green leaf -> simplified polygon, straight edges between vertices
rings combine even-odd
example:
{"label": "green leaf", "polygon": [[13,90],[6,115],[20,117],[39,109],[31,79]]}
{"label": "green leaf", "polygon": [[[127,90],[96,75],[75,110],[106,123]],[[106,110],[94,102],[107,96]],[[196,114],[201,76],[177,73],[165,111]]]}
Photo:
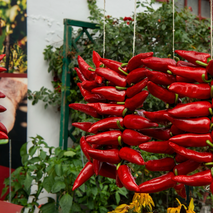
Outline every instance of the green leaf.
{"label": "green leaf", "polygon": [[82,212],[82,211],[79,204],[74,202],[72,206],[72,211],[74,212],[78,212],[76,213]]}
{"label": "green leaf", "polygon": [[29,149],[29,153],[31,157],[33,156],[38,148],[37,146],[33,146]]}
{"label": "green leaf", "polygon": [[1,198],[5,193],[6,193],[9,188],[10,187],[4,187],[2,190]]}
{"label": "green leaf", "polygon": [[46,191],[49,192],[50,192],[52,187],[54,183],[54,178],[51,174],[50,176],[45,177],[43,182],[43,186]]}
{"label": "green leaf", "polygon": [[28,162],[31,164],[32,164],[36,163],[40,161],[39,157],[35,157],[31,158]]}
{"label": "green leaf", "polygon": [[55,202],[50,202],[52,203],[47,203],[41,206],[40,211],[41,209],[41,213],[57,213],[58,211],[56,209]]}
{"label": "green leaf", "polygon": [[56,193],[60,191],[61,189],[65,189],[66,186],[64,182],[60,181],[56,181],[53,185],[51,191],[52,193]]}
{"label": "green leaf", "polygon": [[33,179],[33,178],[29,172],[26,174],[26,178],[24,182],[24,187],[25,185],[26,190],[30,190],[29,189],[31,186]]}
{"label": "green leaf", "polygon": [[76,156],[76,153],[72,151],[66,151],[65,153],[64,151],[64,156],[68,156],[73,157],[75,154]]}
{"label": "green leaf", "polygon": [[116,203],[119,204],[120,200],[120,196],[118,192],[115,193]]}
{"label": "green leaf", "polygon": [[27,154],[27,143],[24,143],[21,148],[20,151],[20,153],[21,157],[22,157]]}
{"label": "green leaf", "polygon": [[163,29],[161,30],[165,30],[166,29],[166,25],[164,23],[161,28]]}
{"label": "green leaf", "polygon": [[46,152],[42,150],[40,151],[40,155],[39,155],[42,160],[45,160],[46,156]]}
{"label": "green leaf", "polygon": [[107,213],[108,212],[108,208],[107,210],[104,206],[100,206],[99,209],[99,213]]}
{"label": "green leaf", "polygon": [[59,204],[62,210],[62,213],[69,213],[71,209],[73,200],[73,196],[72,198],[69,194],[64,194],[66,195],[63,195],[59,202]]}
{"label": "green leaf", "polygon": [[61,176],[62,172],[62,168],[61,164],[57,164],[56,163],[55,168],[56,175]]}
{"label": "green leaf", "polygon": [[27,154],[24,155],[23,154],[21,160],[23,165],[27,164],[28,162],[29,155]]}

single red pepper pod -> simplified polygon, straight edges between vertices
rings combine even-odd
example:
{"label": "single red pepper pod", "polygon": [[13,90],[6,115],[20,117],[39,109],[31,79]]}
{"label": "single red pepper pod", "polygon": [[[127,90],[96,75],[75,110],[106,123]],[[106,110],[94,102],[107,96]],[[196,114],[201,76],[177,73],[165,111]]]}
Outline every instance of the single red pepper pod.
{"label": "single red pepper pod", "polygon": [[200,163],[190,159],[189,159],[185,161],[181,163],[180,163],[173,168],[173,171],[175,175],[186,175],[192,172],[197,169],[200,165]]}
{"label": "single red pepper pod", "polygon": [[181,163],[186,161],[189,159],[183,156],[178,154],[176,154],[175,159],[175,160],[177,163]]}
{"label": "single red pepper pod", "polygon": [[167,110],[158,110],[160,111],[155,111],[151,112],[147,111],[143,111],[143,113],[145,116],[147,118],[153,122],[160,123],[164,123],[169,121],[168,119],[168,115]]}
{"label": "single red pepper pod", "polygon": [[152,141],[144,143],[143,143],[139,145],[139,147],[140,149],[145,151],[147,152],[154,153],[169,154],[173,154],[174,152],[174,151],[169,145],[169,141]]}
{"label": "single red pepper pod", "polygon": [[124,116],[127,110],[124,105],[120,105],[107,103],[88,103],[87,105],[93,108],[101,115],[107,115],[120,116],[118,117]]}
{"label": "single red pepper pod", "polygon": [[95,79],[94,79],[97,84],[102,84],[105,79],[103,77],[99,76],[96,74],[95,77]]}
{"label": "single red pepper pod", "polygon": [[94,81],[83,81],[81,85],[82,85],[83,88],[89,91],[90,91],[95,88],[100,86],[102,85],[99,85],[96,81],[92,80]]}
{"label": "single red pepper pod", "polygon": [[141,66],[142,65],[143,65],[141,61],[141,59],[145,59],[146,58],[151,57],[153,56],[153,52],[148,52],[146,53],[141,53],[137,55],[132,57],[129,61],[127,66],[127,70],[130,71],[131,71]]}
{"label": "single red pepper pod", "polygon": [[87,94],[84,98],[85,101],[89,103],[96,103],[100,102],[103,103],[107,101],[104,96],[103,96],[99,94],[95,94],[89,93],[91,94]]}
{"label": "single red pepper pod", "polygon": [[208,170],[202,171],[189,176],[185,175],[181,175],[175,176],[171,179],[179,183],[182,183],[189,186],[205,186],[211,184],[213,180],[211,171],[209,168]]}
{"label": "single red pepper pod", "polygon": [[145,79],[139,82],[131,87],[130,87],[126,90],[126,94],[128,98],[130,98],[141,92],[142,90],[143,89],[147,86],[148,78],[145,78]]}
{"label": "single red pepper pod", "polygon": [[87,80],[94,80],[95,76],[95,72],[89,71],[91,70],[88,70],[93,68],[89,66],[79,54],[78,56],[78,60],[77,58],[78,62],[79,68]]}
{"label": "single red pepper pod", "polygon": [[178,195],[183,198],[185,199],[186,197],[186,192],[185,185],[180,183],[181,184],[178,184],[173,187]]}
{"label": "single red pepper pod", "polygon": [[138,68],[134,70],[129,73],[126,80],[128,84],[129,85],[134,84],[139,82],[145,78],[147,77],[147,73],[149,70],[145,68]]}
{"label": "single red pepper pod", "polygon": [[174,82],[176,82],[176,80],[175,76],[169,74],[156,71],[148,71],[147,74],[147,76],[152,83],[153,81],[153,83],[167,86],[173,83]]}
{"label": "single red pepper pod", "polygon": [[165,102],[169,104],[173,104],[173,103],[177,102],[177,97],[175,93],[168,90],[159,86],[154,83],[150,81],[147,84],[148,91],[154,96]]}
{"label": "single red pepper pod", "polygon": [[91,162],[91,159],[87,151],[87,150],[91,148],[91,147],[87,142],[85,136],[82,136],[80,140],[80,146],[82,151],[88,160],[89,161]]}
{"label": "single red pepper pod", "polygon": [[93,108],[93,107],[86,105],[88,104],[73,103],[68,105],[70,106],[69,107],[75,110],[77,110],[85,113],[92,116],[93,117],[98,118],[101,116],[97,113],[96,109]]}
{"label": "single red pepper pod", "polygon": [[90,95],[91,93],[87,90],[82,87],[82,83],[77,83],[77,87],[78,86],[83,97],[87,96],[85,95]]}
{"label": "single red pepper pod", "polygon": [[97,177],[97,175],[98,175],[101,168],[103,162],[101,162],[95,159],[94,158],[92,164],[93,162],[93,169]]}
{"label": "single red pepper pod", "polygon": [[92,124],[88,130],[88,132],[92,133],[96,133],[95,134],[99,131],[105,131],[111,129],[121,129],[119,128],[123,129],[123,118],[121,117],[109,117],[111,118],[106,118],[96,122]]}
{"label": "single red pepper pod", "polygon": [[79,68],[76,67],[74,68],[79,78],[79,79],[81,82],[86,81],[86,78],[85,77]]}
{"label": "single red pepper pod", "polygon": [[4,106],[0,105],[0,112],[3,112],[7,110]]}
{"label": "single red pepper pod", "polygon": [[145,90],[143,90],[143,91],[130,98],[127,98],[125,102],[125,108],[130,109],[128,110],[133,111],[141,106],[144,102],[149,94],[149,92]]}
{"label": "single red pepper pod", "polygon": [[176,82],[180,82],[193,83],[196,81],[192,79],[185,78],[181,76],[176,75],[175,78],[176,78]]}
{"label": "single red pepper pod", "polygon": [[168,58],[162,58],[152,57],[148,57],[150,58],[143,59],[141,60],[144,65],[153,70],[165,72],[166,73],[168,69],[168,65],[171,65],[176,66],[176,61],[172,59]]}
{"label": "single red pepper pod", "polygon": [[122,165],[118,167],[117,173],[119,178],[124,187],[128,190],[136,192],[140,192],[140,191],[139,187],[135,181],[135,180],[131,173],[130,168],[126,165]]}
{"label": "single red pepper pod", "polygon": [[95,72],[100,76],[101,76],[110,81],[114,84],[118,86],[125,87],[126,87],[126,76],[120,74],[113,70],[106,68],[97,67]]}
{"label": "single red pepper pod", "polygon": [[0,131],[4,132],[6,135],[8,132],[4,124],[0,122]]}
{"label": "single red pepper pod", "polygon": [[183,61],[181,61],[181,60],[177,62],[176,65],[178,67],[199,67],[199,65],[195,65],[195,64],[189,62]]}
{"label": "single red pepper pod", "polygon": [[160,127],[162,128],[157,128],[143,129],[139,131],[143,134],[159,140],[163,140],[164,141],[169,140],[170,136],[171,137],[170,133],[170,129],[168,128]]}
{"label": "single red pepper pod", "polygon": [[141,143],[148,142],[151,138],[136,131],[129,129],[125,129],[122,134],[122,141],[126,144],[130,145],[131,146],[137,146],[141,144]]}
{"label": "single red pepper pod", "polygon": [[174,187],[176,184],[176,182],[172,180],[174,176],[173,172],[170,172],[161,176],[150,180],[143,183],[139,185],[140,191],[140,193],[154,193],[169,189],[170,188]]}
{"label": "single red pepper pod", "polygon": [[200,134],[188,133],[186,134],[181,134],[174,136],[169,139],[170,142],[177,144],[181,146],[188,147],[203,147],[208,146],[207,140],[208,141],[212,142],[212,138],[210,133],[204,134]]}
{"label": "single red pepper pod", "polygon": [[100,176],[107,177],[112,179],[116,179],[116,167],[115,165],[104,162],[102,162],[99,173]]}
{"label": "single red pepper pod", "polygon": [[6,97],[4,93],[0,92],[0,98],[5,98]]}
{"label": "single red pepper pod", "polygon": [[210,115],[210,111],[212,107],[211,103],[210,103],[207,101],[197,101],[195,102],[183,104],[179,104],[172,109],[168,109],[168,111],[167,111],[170,116],[177,118],[184,118],[197,117],[201,117],[208,116]]}
{"label": "single red pepper pod", "polygon": [[210,130],[210,119],[208,117],[190,118],[182,119],[169,117],[170,121],[179,129],[187,132],[203,134],[208,133]]}
{"label": "single red pepper pod", "polygon": [[200,83],[207,82],[208,78],[208,76],[205,68],[199,67],[182,67],[172,66],[168,66],[169,71],[173,72],[172,73],[172,74],[181,76],[185,78],[192,79],[196,80],[195,81]]}
{"label": "single red pepper pod", "polygon": [[116,169],[116,185],[120,188],[124,187],[123,186],[123,185],[120,180]]}
{"label": "single red pepper pod", "polygon": [[0,57],[0,61],[7,55],[5,54],[1,54]]}
{"label": "single red pepper pod", "polygon": [[118,164],[121,160],[119,156],[119,150],[117,149],[102,150],[96,149],[91,149],[93,148],[87,150],[87,151],[91,158],[96,159],[102,162],[105,162],[113,164]]}
{"label": "single red pepper pod", "polygon": [[171,91],[180,95],[191,98],[202,99],[210,99],[211,97],[211,86],[210,88],[209,84],[201,83],[203,84],[194,84],[182,82],[173,82],[169,87],[169,91]]}
{"label": "single red pepper pod", "polygon": [[208,152],[199,152],[183,147],[171,142],[169,142],[169,146],[177,153],[188,158],[189,159],[194,160],[194,161],[202,163],[207,162],[212,162],[213,160],[213,154]]}
{"label": "single red pepper pod", "polygon": [[126,91],[124,90],[117,90],[115,87],[111,86],[101,86],[103,87],[99,87],[92,89],[92,91],[90,92],[94,93],[99,94],[105,97],[106,99],[119,102],[123,102],[125,99]]}
{"label": "single red pepper pod", "polygon": [[145,163],[145,167],[150,171],[169,171],[173,169],[175,165],[175,162],[173,158],[169,157],[165,157],[165,158],[154,160],[150,160]]}
{"label": "single red pepper pod", "polygon": [[210,58],[210,54],[206,53],[203,53],[195,51],[178,50],[177,50],[175,50],[175,54],[176,53],[180,56],[187,60],[187,61],[196,65],[197,65],[196,61],[200,61],[204,63],[207,63],[207,59]]}
{"label": "single red pepper pod", "polygon": [[77,177],[73,185],[72,190],[73,191],[79,187],[88,180],[91,176],[95,174],[93,168],[93,164],[91,162],[87,162],[86,164]]}
{"label": "single red pepper pod", "polygon": [[100,61],[101,57],[97,52],[93,50],[93,52],[92,59],[94,64],[96,68],[101,66],[103,63]]}
{"label": "single red pepper pod", "polygon": [[86,138],[86,141],[91,144],[108,145],[120,145],[118,139],[119,135],[121,138],[121,131],[115,130],[110,130],[112,131],[103,132],[92,136],[88,138]]}
{"label": "single red pepper pod", "polygon": [[140,153],[140,152],[137,151],[128,147],[124,147],[120,149],[119,153],[119,157],[123,160],[125,160],[132,163],[139,165],[144,165],[145,162],[144,161]]}
{"label": "single red pepper pod", "polygon": [[124,126],[129,129],[142,129],[152,127],[156,127],[159,125],[156,123],[152,122],[145,118],[141,116],[137,115],[132,115],[132,114],[130,115],[126,115],[124,118]]}
{"label": "single red pepper pod", "polygon": [[212,77],[213,75],[213,60],[209,60],[211,61],[209,62],[207,67],[206,68],[207,73],[211,75]]}
{"label": "single red pepper pod", "polygon": [[0,67],[0,72],[7,71],[7,69],[3,67]]}
{"label": "single red pepper pod", "polygon": [[173,124],[170,128],[170,134],[175,135],[183,134],[186,133],[186,132],[178,128],[174,125]]}
{"label": "single red pepper pod", "polygon": [[88,132],[88,128],[89,130],[93,124],[92,122],[76,122],[72,123],[72,126],[76,127],[86,132]]}

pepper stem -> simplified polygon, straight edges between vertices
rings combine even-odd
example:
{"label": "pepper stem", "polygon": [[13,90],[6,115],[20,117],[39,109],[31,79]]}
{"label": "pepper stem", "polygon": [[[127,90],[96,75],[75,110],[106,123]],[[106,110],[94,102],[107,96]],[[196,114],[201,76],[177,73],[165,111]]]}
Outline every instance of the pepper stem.
{"label": "pepper stem", "polygon": [[211,60],[211,58],[208,58],[207,60],[208,64]]}
{"label": "pepper stem", "polygon": [[0,142],[0,144],[7,144],[8,143],[8,139],[1,139]]}
{"label": "pepper stem", "polygon": [[211,169],[211,174],[213,178],[213,166]]}
{"label": "pepper stem", "polygon": [[134,114],[137,115],[138,115],[137,111],[135,111]]}
{"label": "pepper stem", "polygon": [[212,131],[213,127],[213,123],[210,124],[210,128]]}
{"label": "pepper stem", "polygon": [[104,64],[102,64],[98,67],[104,68]]}
{"label": "pepper stem", "polygon": [[213,85],[211,85],[211,93],[210,94],[212,99],[213,97]]}
{"label": "pepper stem", "polygon": [[212,116],[213,114],[212,108],[209,108],[209,112]]}
{"label": "pepper stem", "polygon": [[123,118],[124,117],[126,113],[128,110],[129,109],[125,108],[122,113]]}
{"label": "pepper stem", "polygon": [[175,59],[178,61],[180,61],[180,58],[176,56],[174,56],[174,60]]}
{"label": "pepper stem", "polygon": [[108,86],[109,82],[110,81],[106,81],[106,86]]}
{"label": "pepper stem", "polygon": [[212,141],[206,140],[206,142],[209,146],[213,147],[213,143],[210,142]]}
{"label": "pepper stem", "polygon": [[172,132],[168,133],[171,135],[172,138],[173,136]]}
{"label": "pepper stem", "polygon": [[178,100],[179,97],[177,93],[175,93],[175,104],[177,104]]}
{"label": "pepper stem", "polygon": [[91,71],[95,72],[95,69],[89,67],[88,70]]}
{"label": "pepper stem", "polygon": [[120,166],[122,162],[121,160],[120,164],[119,162],[116,168],[117,171]]}
{"label": "pepper stem", "polygon": [[116,89],[121,90],[126,90],[128,88],[126,87],[115,86]]}
{"label": "pepper stem", "polygon": [[177,169],[174,169],[175,176],[178,176],[178,173]]}
{"label": "pepper stem", "polygon": [[206,80],[205,78],[205,74],[202,74],[202,78],[203,82],[208,83],[209,83],[213,80],[212,79]]}
{"label": "pepper stem", "polygon": [[123,63],[122,62],[121,67],[123,67],[129,64],[127,63]]}
{"label": "pepper stem", "polygon": [[117,102],[118,105],[124,105],[126,103],[124,102]]}
{"label": "pepper stem", "polygon": [[196,59],[196,63],[199,65],[207,67],[205,66],[209,65],[201,61],[197,60]]}
{"label": "pepper stem", "polygon": [[122,145],[121,136],[118,136],[118,143],[121,147]]}
{"label": "pepper stem", "polygon": [[213,165],[213,162],[209,162],[207,163],[203,164],[206,166],[208,166]]}
{"label": "pepper stem", "polygon": [[167,70],[167,73],[173,75],[173,73],[169,70]]}
{"label": "pepper stem", "polygon": [[122,70],[121,67],[118,67],[118,70],[123,73],[123,74],[128,75],[128,73]]}
{"label": "pepper stem", "polygon": [[118,127],[120,128],[118,129],[124,130],[124,127],[122,127],[119,120],[116,121]]}

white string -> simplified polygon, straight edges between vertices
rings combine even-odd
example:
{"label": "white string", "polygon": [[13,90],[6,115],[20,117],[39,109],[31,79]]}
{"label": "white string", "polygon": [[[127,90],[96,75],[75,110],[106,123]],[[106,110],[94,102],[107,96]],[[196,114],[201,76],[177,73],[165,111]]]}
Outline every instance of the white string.
{"label": "white string", "polygon": [[104,0],[104,18],[103,29],[104,27],[103,31],[104,29],[103,36],[103,58],[105,58],[105,39],[106,35],[105,22],[105,12],[106,0]]}
{"label": "white string", "polygon": [[213,52],[212,47],[212,14],[213,16],[212,9],[212,5],[213,7],[212,2],[212,0],[210,2],[210,15],[211,25],[210,29],[211,27],[211,45],[210,43],[211,47],[211,60],[212,58],[213,54],[212,50]]}
{"label": "white string", "polygon": [[172,45],[173,58],[174,60],[174,55],[175,47],[174,49],[175,35],[175,19],[174,21],[175,13],[175,0],[173,0],[173,47]]}
{"label": "white string", "polygon": [[134,29],[133,42],[133,57],[135,53],[135,45],[136,31],[136,0],[135,0],[134,9]]}

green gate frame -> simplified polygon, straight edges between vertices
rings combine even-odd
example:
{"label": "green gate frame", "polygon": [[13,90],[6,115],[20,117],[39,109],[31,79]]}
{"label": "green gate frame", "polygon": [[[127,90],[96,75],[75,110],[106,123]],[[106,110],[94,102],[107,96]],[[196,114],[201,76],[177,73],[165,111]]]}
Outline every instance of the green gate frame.
{"label": "green gate frame", "polygon": [[[68,67],[71,60],[68,56],[69,51],[71,51],[73,47],[78,52],[77,48],[76,43],[80,38],[85,33],[91,42],[92,41],[94,44],[94,41],[89,33],[87,29],[96,29],[101,28],[95,23],[85,22],[76,20],[68,19],[64,19],[64,32],[63,53],[63,58],[62,79],[62,88],[65,88],[70,87],[70,83],[71,71]],[[69,130],[68,131],[69,115],[69,108],[67,100],[67,96],[69,95],[69,90],[66,89],[61,92],[61,96],[60,125],[60,130],[59,147],[62,149],[66,150],[67,148],[67,141],[69,136],[74,141],[76,140],[75,139],[72,134],[74,127],[73,127]],[[82,30],[78,36],[74,39],[72,37],[73,30],[72,27],[74,26],[83,28],[82,29]]]}

